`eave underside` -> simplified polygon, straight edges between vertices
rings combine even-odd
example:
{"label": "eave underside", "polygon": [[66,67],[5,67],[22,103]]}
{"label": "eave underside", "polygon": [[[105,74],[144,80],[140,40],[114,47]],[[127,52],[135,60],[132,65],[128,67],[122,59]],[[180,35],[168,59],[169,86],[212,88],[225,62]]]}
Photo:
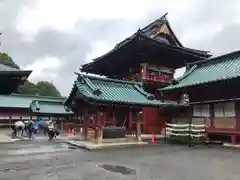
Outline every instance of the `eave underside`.
{"label": "eave underside", "polygon": [[24,83],[29,75],[30,75],[31,71],[21,72],[20,73],[14,72],[9,72],[3,71],[5,72],[0,72],[0,83],[1,87],[0,90],[0,94],[10,94],[16,92],[17,92],[18,89],[20,85],[24,84]]}
{"label": "eave underside", "polygon": [[111,77],[111,75],[121,72],[128,71],[130,67],[139,66],[139,64],[145,62],[151,64],[160,65],[173,68],[178,68],[182,67],[187,63],[194,62],[198,60],[205,59],[195,54],[192,54],[178,47],[175,47],[158,42],[145,37],[141,37],[130,40],[132,41],[119,48],[105,55],[91,63],[84,65],[81,70],[88,73],[92,73],[104,75]]}
{"label": "eave underside", "polygon": [[240,99],[240,92],[235,88],[240,85],[239,81],[240,77],[232,79],[215,81],[216,82],[211,82],[198,85],[190,86],[179,88],[173,89],[166,91],[162,91],[164,95],[172,96],[176,94],[179,98],[183,93],[188,93],[190,98],[190,102],[193,103],[216,102],[221,101],[236,100]]}

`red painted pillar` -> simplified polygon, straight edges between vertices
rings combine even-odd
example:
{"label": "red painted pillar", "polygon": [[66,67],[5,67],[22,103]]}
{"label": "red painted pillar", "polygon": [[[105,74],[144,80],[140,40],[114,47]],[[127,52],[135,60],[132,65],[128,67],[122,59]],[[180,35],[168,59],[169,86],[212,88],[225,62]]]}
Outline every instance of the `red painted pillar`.
{"label": "red painted pillar", "polygon": [[107,116],[106,112],[103,112],[103,126],[105,126],[107,121]]}
{"label": "red painted pillar", "polygon": [[232,144],[236,144],[236,135],[233,135],[231,136]]}
{"label": "red painted pillar", "polygon": [[235,103],[235,107],[236,119],[235,117],[236,123],[236,131],[239,132],[240,132],[240,113],[239,108],[240,110],[240,102],[238,101],[236,101]]}
{"label": "red painted pillar", "polygon": [[83,121],[83,125],[82,128],[83,126],[82,131],[82,136],[84,137],[86,133],[86,120],[84,116],[83,119],[84,117]]}
{"label": "red painted pillar", "polygon": [[98,112],[97,114],[93,116],[92,123],[92,135],[94,138],[96,129],[97,122],[98,118],[97,120],[98,116],[97,118]]}
{"label": "red painted pillar", "polygon": [[97,126],[99,130],[98,131],[98,137],[102,136],[101,135],[102,123],[102,121],[101,123],[102,113],[100,112],[98,112],[97,121]]}
{"label": "red painted pillar", "polygon": [[143,129],[144,133],[148,133],[148,131],[147,124],[148,126],[147,122],[147,118],[148,114],[147,116],[148,110],[149,109],[145,108],[143,110]]}
{"label": "red painted pillar", "polygon": [[215,127],[214,122],[214,104],[210,104],[210,127],[213,128]]}
{"label": "red painted pillar", "polygon": [[129,113],[129,124],[128,127],[129,125],[129,130],[132,130],[132,112],[130,108]]}
{"label": "red painted pillar", "polygon": [[116,117],[115,110],[113,110],[113,118],[112,122],[113,120],[112,125],[115,126],[116,126]]}

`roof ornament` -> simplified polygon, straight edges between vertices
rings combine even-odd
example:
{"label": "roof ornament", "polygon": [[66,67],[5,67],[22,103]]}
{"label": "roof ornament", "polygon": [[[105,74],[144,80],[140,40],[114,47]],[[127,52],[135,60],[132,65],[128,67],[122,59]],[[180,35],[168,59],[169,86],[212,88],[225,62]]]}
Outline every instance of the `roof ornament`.
{"label": "roof ornament", "polygon": [[[77,81],[78,81],[83,84],[84,82],[84,75],[80,73],[76,72],[73,73],[77,75]],[[76,81],[75,80],[75,82],[76,82]]]}
{"label": "roof ornament", "polygon": [[66,105],[64,105],[64,108],[66,112],[69,112],[70,110],[70,108]]}
{"label": "roof ornament", "polygon": [[100,96],[102,93],[103,92],[99,89],[94,89],[93,92],[94,95]]}
{"label": "roof ornament", "polygon": [[179,81],[175,79],[173,79],[172,82],[173,86],[174,85],[178,84]]}
{"label": "roof ornament", "polygon": [[147,97],[147,99],[152,100],[154,100],[154,95],[151,94],[146,92],[142,89],[138,86],[140,85],[134,84],[136,85],[133,85],[140,93]]}
{"label": "roof ornament", "polygon": [[166,12],[162,17],[166,18],[166,17],[168,14],[168,12]]}
{"label": "roof ornament", "polygon": [[152,100],[154,100],[154,96],[152,94],[148,94],[150,95],[147,95],[147,99]]}
{"label": "roof ornament", "polygon": [[78,80],[81,81],[79,80],[85,81],[82,83],[86,83],[90,89],[91,89],[93,94],[98,96],[102,94],[102,93],[101,89],[96,87],[87,76],[81,75],[84,77]]}

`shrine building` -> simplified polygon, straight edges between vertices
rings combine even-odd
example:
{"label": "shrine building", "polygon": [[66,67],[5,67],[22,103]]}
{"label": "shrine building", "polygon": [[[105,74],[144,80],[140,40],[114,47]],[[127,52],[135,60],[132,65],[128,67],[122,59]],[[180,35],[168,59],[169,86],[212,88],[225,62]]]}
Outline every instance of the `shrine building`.
{"label": "shrine building", "polygon": [[240,51],[237,51],[216,57],[187,64],[187,70],[183,76],[167,87],[159,89],[165,97],[173,97],[176,99],[181,99],[182,95],[187,95],[189,99],[190,107],[184,111],[178,113],[172,114],[172,121],[175,122],[188,123],[190,117],[191,123],[198,124],[207,124],[207,131],[211,139],[231,142],[234,144],[240,140],[240,92],[237,90],[240,85]]}
{"label": "shrine building", "polygon": [[15,122],[21,120],[28,120],[30,119],[35,120],[39,118],[47,119],[52,118],[56,119],[58,123],[60,128],[63,128],[63,122],[75,121],[76,117],[74,116],[72,111],[66,111],[64,107],[64,103],[66,100],[66,98],[60,97],[52,97],[44,96],[46,97],[35,95],[30,95],[18,94],[20,88],[28,78],[32,71],[28,70],[23,70],[14,68],[4,65],[0,64],[0,83],[1,87],[0,92],[0,128],[4,128],[8,127]]}
{"label": "shrine building", "polygon": [[[195,61],[204,60],[211,56],[210,52],[188,48],[182,45],[172,30],[165,14],[165,15],[141,29],[137,30],[137,32],[116,45],[113,49],[100,57],[96,58],[92,62],[85,64],[81,67],[81,72],[102,75],[112,79],[130,81],[140,82],[142,89],[148,93],[153,94],[155,99],[159,99],[160,94],[157,89],[165,87],[171,84],[174,79],[174,73],[177,68],[183,67],[188,63],[194,63]],[[143,118],[142,129],[143,133],[160,133],[165,125],[165,114],[162,110],[162,108],[144,106],[142,109],[143,113]],[[108,114],[108,117],[114,119],[113,115],[116,114],[115,108],[112,108],[112,112]],[[129,125],[129,131],[134,126]],[[116,96],[121,96],[121,94],[116,94]],[[128,121],[131,122],[131,121],[128,117]]]}

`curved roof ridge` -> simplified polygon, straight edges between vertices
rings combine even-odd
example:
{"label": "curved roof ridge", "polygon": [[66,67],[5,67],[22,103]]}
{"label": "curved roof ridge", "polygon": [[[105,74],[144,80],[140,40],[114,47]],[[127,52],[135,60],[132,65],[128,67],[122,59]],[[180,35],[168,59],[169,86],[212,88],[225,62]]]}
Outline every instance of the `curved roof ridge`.
{"label": "curved roof ridge", "polygon": [[235,51],[228,53],[213,57],[203,60],[195,61],[197,62],[187,63],[187,65],[201,64],[206,62],[206,63],[210,62],[208,63],[212,62],[216,62],[216,60],[220,60],[219,61],[223,60],[223,58],[230,56],[235,56],[239,55],[240,57],[240,50],[236,51]]}
{"label": "curved roof ridge", "polygon": [[168,12],[164,14],[164,15],[153,21],[149,24],[141,29],[141,31],[143,31],[148,30],[146,29],[150,27],[159,21],[162,20],[167,20],[166,17],[168,13]]}
{"label": "curved roof ridge", "polygon": [[41,98],[45,99],[43,98],[48,99],[49,97],[49,99],[64,100],[66,99],[66,97],[62,97],[48,96],[35,95],[27,94],[21,94],[13,93],[8,96],[13,97],[21,97],[25,98],[23,97],[28,98]]}
{"label": "curved roof ridge", "polygon": [[140,89],[139,85],[136,84],[132,86],[143,95],[147,97],[148,99],[153,100],[154,98],[153,94],[151,94],[145,91],[141,88]]}
{"label": "curved roof ridge", "polygon": [[141,82],[129,81],[116,79],[104,77],[98,76],[91,76],[84,74],[80,73],[76,73],[81,76],[82,74],[86,79],[87,77],[90,81],[93,80],[99,80],[109,82],[121,83],[128,84],[136,84],[140,85],[142,84]]}
{"label": "curved roof ridge", "polygon": [[53,101],[45,99],[35,99],[37,100],[32,100],[32,103],[37,102],[45,102],[52,103],[56,104],[56,103],[60,104],[64,104],[65,101]]}
{"label": "curved roof ridge", "polygon": [[193,66],[187,71],[182,75],[184,76],[182,76],[175,80],[177,81],[178,81],[178,82],[182,80],[191,74],[191,73],[199,66],[195,65]]}

